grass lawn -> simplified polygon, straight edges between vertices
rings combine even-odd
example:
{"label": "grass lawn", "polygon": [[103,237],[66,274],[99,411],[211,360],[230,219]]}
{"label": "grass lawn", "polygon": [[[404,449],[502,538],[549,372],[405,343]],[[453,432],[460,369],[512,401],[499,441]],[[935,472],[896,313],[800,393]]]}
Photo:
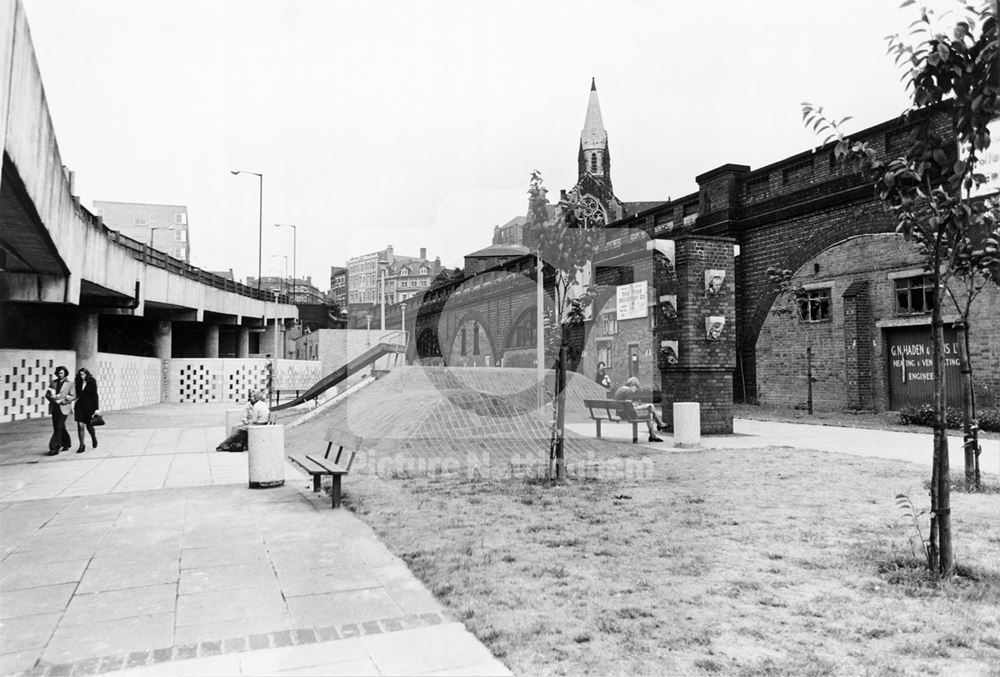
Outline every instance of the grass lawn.
{"label": "grass lawn", "polygon": [[777,448],[768,449],[657,454],[641,479],[575,479],[560,487],[531,479],[473,479],[457,474],[395,479],[353,475],[346,484],[346,500],[449,608],[517,674],[743,674],[747,675],[896,674],[1000,674],[1000,494],[953,494],[956,555],[965,575],[946,585],[928,581],[910,549],[907,526],[893,503],[896,493],[909,493],[918,507],[927,507],[924,471],[913,464]]}

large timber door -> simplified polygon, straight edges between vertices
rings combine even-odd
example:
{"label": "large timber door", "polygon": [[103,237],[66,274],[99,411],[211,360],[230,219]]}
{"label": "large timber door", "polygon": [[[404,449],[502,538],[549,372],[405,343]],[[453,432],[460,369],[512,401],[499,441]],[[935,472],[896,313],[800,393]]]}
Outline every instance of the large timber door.
{"label": "large timber door", "polygon": [[[888,351],[889,389],[890,409],[894,410],[934,403],[934,388],[931,329],[929,325],[922,326],[886,329]],[[944,352],[945,364],[945,383],[948,406],[961,407],[961,390],[958,346],[954,330],[946,327]]]}

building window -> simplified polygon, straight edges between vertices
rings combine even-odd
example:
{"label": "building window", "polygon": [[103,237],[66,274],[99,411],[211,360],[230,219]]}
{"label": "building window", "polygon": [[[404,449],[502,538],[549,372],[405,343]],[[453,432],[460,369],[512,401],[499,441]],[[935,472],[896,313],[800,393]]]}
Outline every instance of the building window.
{"label": "building window", "polygon": [[408,268],[404,268],[406,267],[400,269],[399,274],[401,276],[408,276],[409,272]]}
{"label": "building window", "polygon": [[429,269],[425,266],[422,266],[419,271],[421,275],[426,275],[429,273]]}
{"label": "building window", "polygon": [[592,152],[590,158],[591,173],[596,173],[598,169],[597,162],[597,154]]}
{"label": "building window", "polygon": [[605,334],[609,335],[618,334],[617,316],[617,312],[610,312],[602,315],[603,329]]}
{"label": "building window", "polygon": [[480,355],[479,336],[478,325],[474,323],[473,326],[473,355]]}
{"label": "building window", "polygon": [[895,279],[896,295],[896,314],[901,315],[909,315],[922,314],[931,312],[934,301],[934,288],[932,275],[919,275],[912,277]]}
{"label": "building window", "polygon": [[175,242],[184,242],[186,239],[186,231],[182,229],[174,229],[175,237]]}
{"label": "building window", "polygon": [[466,341],[467,336],[466,335],[466,329],[462,327],[461,332],[461,339],[460,354],[464,356],[467,354]]}
{"label": "building window", "polygon": [[534,310],[523,313],[514,330],[511,348],[536,348],[536,328],[534,322]]}
{"label": "building window", "polygon": [[831,290],[829,288],[806,291],[803,296],[799,299],[799,315],[802,320],[808,322],[819,322],[831,320],[830,305]]}
{"label": "building window", "polygon": [[597,341],[597,356],[598,362],[603,362],[606,369],[610,369],[612,366],[612,345],[611,341]]}
{"label": "building window", "polygon": [[146,219],[142,217],[135,217],[134,220],[134,225],[139,226],[145,226],[146,224]]}
{"label": "building window", "polygon": [[656,319],[657,313],[657,308],[654,306],[650,306],[648,310],[649,322],[649,328],[654,331],[657,327],[657,323]]}
{"label": "building window", "polygon": [[175,214],[175,223],[179,225],[185,225],[186,221],[184,212]]}

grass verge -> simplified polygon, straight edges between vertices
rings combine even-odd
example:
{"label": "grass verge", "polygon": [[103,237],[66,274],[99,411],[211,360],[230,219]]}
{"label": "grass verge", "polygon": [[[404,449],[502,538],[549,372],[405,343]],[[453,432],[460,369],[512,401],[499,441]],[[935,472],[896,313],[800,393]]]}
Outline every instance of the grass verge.
{"label": "grass verge", "polygon": [[650,477],[624,480],[573,480],[561,486],[529,479],[473,480],[458,474],[395,480],[353,475],[347,490],[348,505],[363,517],[414,572],[493,652],[519,674],[717,674],[762,675],[996,673],[1000,662],[1000,494],[953,495],[954,538],[961,575],[946,583],[927,576],[910,544],[910,529],[893,506],[896,493],[908,493],[916,503],[925,503],[923,470],[908,463],[772,448],[756,450],[664,453],[656,457]]}

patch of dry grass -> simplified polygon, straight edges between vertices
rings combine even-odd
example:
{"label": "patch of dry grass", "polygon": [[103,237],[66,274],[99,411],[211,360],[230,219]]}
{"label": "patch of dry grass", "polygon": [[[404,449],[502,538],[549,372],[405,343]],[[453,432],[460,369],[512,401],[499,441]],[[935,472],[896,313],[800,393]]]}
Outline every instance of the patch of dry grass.
{"label": "patch of dry grass", "polygon": [[525,479],[471,481],[463,476],[434,476],[396,480],[354,475],[346,485],[347,500],[444,603],[517,674],[712,674],[771,675],[991,673],[1000,663],[1000,494],[953,495],[956,552],[962,575],[945,583],[928,578],[910,549],[906,524],[894,507],[894,496],[902,492],[925,504],[922,469],[906,463],[773,448],[760,450],[666,453],[656,457],[653,476],[636,480],[573,480],[563,486]]}

